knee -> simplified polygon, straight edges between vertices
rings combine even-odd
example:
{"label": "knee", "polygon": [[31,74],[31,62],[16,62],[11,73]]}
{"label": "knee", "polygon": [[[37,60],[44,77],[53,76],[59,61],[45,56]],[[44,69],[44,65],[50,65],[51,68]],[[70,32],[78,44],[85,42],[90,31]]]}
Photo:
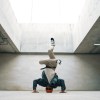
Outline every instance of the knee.
{"label": "knee", "polygon": [[59,80],[64,81],[64,79],[61,79]]}
{"label": "knee", "polygon": [[52,53],[54,49],[55,48],[50,48],[49,50],[48,48],[48,53]]}
{"label": "knee", "polygon": [[37,81],[37,79],[33,80],[33,83],[36,83]]}
{"label": "knee", "polygon": [[51,49],[50,50],[49,48],[48,53],[51,53]]}
{"label": "knee", "polygon": [[37,80],[33,80],[33,84],[35,81]]}
{"label": "knee", "polygon": [[64,83],[64,79],[60,79],[61,82]]}

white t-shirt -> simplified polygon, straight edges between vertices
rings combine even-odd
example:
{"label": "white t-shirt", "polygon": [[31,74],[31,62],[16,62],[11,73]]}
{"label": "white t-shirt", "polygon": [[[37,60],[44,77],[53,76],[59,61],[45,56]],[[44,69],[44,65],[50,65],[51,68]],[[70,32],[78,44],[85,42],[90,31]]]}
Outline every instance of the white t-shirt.
{"label": "white t-shirt", "polygon": [[54,70],[50,68],[46,68],[45,71],[45,73],[49,83],[50,83],[50,82],[54,76],[55,75],[55,71]]}

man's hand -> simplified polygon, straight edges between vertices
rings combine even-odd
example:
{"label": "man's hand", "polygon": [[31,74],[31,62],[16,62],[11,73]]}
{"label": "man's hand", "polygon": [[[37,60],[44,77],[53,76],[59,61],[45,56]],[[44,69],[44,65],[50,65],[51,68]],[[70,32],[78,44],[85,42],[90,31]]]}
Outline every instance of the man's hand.
{"label": "man's hand", "polygon": [[65,91],[60,91],[60,93],[68,93]]}
{"label": "man's hand", "polygon": [[32,93],[40,93],[38,91],[34,90],[33,89]]}

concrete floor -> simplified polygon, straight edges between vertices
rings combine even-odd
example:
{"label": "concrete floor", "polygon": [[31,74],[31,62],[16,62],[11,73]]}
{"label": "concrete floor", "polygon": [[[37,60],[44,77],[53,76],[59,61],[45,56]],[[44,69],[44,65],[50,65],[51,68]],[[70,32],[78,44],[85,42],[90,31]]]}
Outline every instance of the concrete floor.
{"label": "concrete floor", "polygon": [[100,100],[100,91],[69,91],[66,93],[60,93],[57,91],[56,91],[53,93],[46,93],[42,91],[41,91],[38,93],[33,93],[30,91],[0,91],[0,100]]}

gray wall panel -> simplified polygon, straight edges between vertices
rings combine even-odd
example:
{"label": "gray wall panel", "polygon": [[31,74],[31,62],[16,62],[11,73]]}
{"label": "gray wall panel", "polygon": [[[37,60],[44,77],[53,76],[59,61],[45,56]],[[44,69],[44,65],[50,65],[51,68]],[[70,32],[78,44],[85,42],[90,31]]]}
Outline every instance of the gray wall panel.
{"label": "gray wall panel", "polygon": [[[43,67],[45,66],[43,65],[39,65],[39,60],[44,59],[48,59],[48,55],[43,55],[25,54],[0,54],[0,90],[32,90],[32,82],[33,80],[41,77],[41,72],[40,68]],[[95,55],[89,54],[81,55],[68,54],[64,55],[56,55],[56,57],[62,59],[62,66],[58,65],[58,67],[56,70],[57,74],[58,72],[59,77],[64,79],[66,84],[67,90],[100,90],[100,65],[99,58],[100,60],[100,55]],[[38,87],[39,90],[44,90],[44,88],[39,86]],[[60,88],[57,88],[57,90],[60,90]]]}

